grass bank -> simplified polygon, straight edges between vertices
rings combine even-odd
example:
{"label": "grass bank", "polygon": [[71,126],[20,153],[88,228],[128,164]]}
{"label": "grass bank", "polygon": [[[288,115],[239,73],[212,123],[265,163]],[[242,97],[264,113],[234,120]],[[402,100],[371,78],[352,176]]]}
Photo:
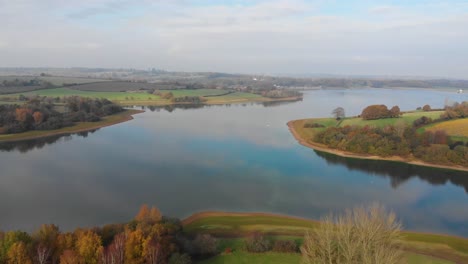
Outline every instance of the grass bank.
{"label": "grass bank", "polygon": [[[313,220],[288,216],[262,213],[238,213],[216,212],[205,212],[195,214],[183,220],[184,232],[193,235],[204,233],[214,235],[220,239],[220,249],[222,253],[227,247],[233,250],[231,254],[224,253],[199,263],[295,263],[300,263],[300,254],[280,253],[251,254],[243,250],[243,238],[255,231],[263,233],[273,239],[290,239],[301,243],[305,232],[320,227],[320,222]],[[468,239],[452,236],[404,231],[402,241],[405,252],[405,259],[403,263],[417,264],[428,263],[468,263]]]}
{"label": "grass bank", "polygon": [[144,112],[139,110],[124,110],[126,111],[109,116],[103,117],[101,121],[95,122],[79,122],[72,126],[54,130],[37,130],[14,134],[0,135],[0,142],[7,142],[27,140],[59,135],[65,135],[73,133],[85,132],[120,123],[133,119],[132,115]]}
{"label": "grass bank", "polygon": [[[334,126],[341,127],[348,125],[383,127],[390,125],[395,125],[399,124],[406,125],[411,125],[417,119],[423,116],[429,117],[434,119],[439,117],[444,111],[432,111],[430,112],[412,112],[404,113],[401,118],[394,118],[374,120],[365,120],[356,117],[348,118],[338,122],[333,118],[317,118],[294,120],[287,123],[287,125],[292,134],[299,143],[307,147],[320,151],[325,152],[344,157],[352,158],[389,161],[402,162],[414,165],[464,171],[468,171],[468,168],[460,166],[448,165],[443,165],[428,163],[412,157],[405,158],[398,156],[383,157],[374,155],[358,154],[351,152],[330,148],[326,145],[314,142],[313,139],[316,134],[324,130],[328,127]],[[305,128],[304,125],[316,123],[325,126],[321,128]],[[468,137],[448,134],[455,140],[466,141]],[[452,120],[435,124],[444,126]],[[462,122],[468,122],[468,119],[462,119]],[[431,129],[430,124],[427,129]]]}

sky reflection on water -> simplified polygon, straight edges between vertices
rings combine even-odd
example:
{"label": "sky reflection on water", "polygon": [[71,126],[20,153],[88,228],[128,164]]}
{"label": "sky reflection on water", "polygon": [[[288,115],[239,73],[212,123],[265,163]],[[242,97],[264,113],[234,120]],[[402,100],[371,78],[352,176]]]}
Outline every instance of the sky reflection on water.
{"label": "sky reflection on water", "polygon": [[357,115],[365,105],[380,103],[390,106],[399,105],[402,110],[410,110],[427,103],[434,107],[442,107],[446,97],[456,101],[468,100],[467,95],[460,95],[450,92],[411,90],[362,89],[358,90],[307,91],[304,101],[268,107],[256,104],[205,107],[194,109],[154,109],[138,115],[132,121],[85,134],[12,144],[0,144],[0,209],[2,213],[0,229],[22,229],[31,230],[43,223],[57,223],[64,229],[126,221],[132,218],[142,203],[156,204],[167,215],[183,217],[202,210],[252,211],[273,212],[315,218],[356,205],[378,201],[395,210],[402,219],[407,229],[447,233],[468,236],[468,187],[467,173],[419,167],[406,164],[346,159],[308,149],[298,144],[290,134],[286,126],[286,121],[314,116],[328,117],[333,108],[343,105],[348,115]]}

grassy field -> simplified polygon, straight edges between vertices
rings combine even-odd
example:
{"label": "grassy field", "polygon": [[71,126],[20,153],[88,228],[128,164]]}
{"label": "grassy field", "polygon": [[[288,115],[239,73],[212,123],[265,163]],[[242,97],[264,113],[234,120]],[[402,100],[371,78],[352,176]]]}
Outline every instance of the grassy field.
{"label": "grassy field", "polygon": [[[202,264],[249,264],[253,263],[264,264],[301,264],[301,254],[296,254],[278,253],[272,252],[261,254],[256,254],[248,253],[244,251],[237,251],[230,254],[224,254],[205,260],[197,262],[195,263]],[[423,255],[413,254],[406,254],[401,264],[453,264],[454,262],[444,260]]]}
{"label": "grassy field", "polygon": [[419,111],[417,112],[409,112],[405,113],[399,118],[390,118],[374,120],[365,120],[361,118],[357,117],[352,117],[346,118],[341,121],[337,121],[333,118],[317,118],[307,119],[303,120],[303,124],[308,123],[316,123],[321,124],[327,127],[330,126],[337,126],[342,127],[348,125],[364,126],[377,127],[384,127],[388,125],[394,125],[399,123],[407,125],[411,125],[417,119],[424,116],[434,119],[439,118],[443,111],[433,111],[427,112]]}
{"label": "grassy field", "polygon": [[352,125],[363,126],[367,125],[373,127],[384,127],[388,125],[394,125],[400,123],[408,125],[412,125],[415,120],[423,116],[428,117],[432,119],[436,119],[440,117],[440,115],[445,111],[434,111],[424,112],[411,112],[405,113],[399,118],[390,118],[374,120],[364,120],[361,118],[348,118],[344,119],[340,126]]}
{"label": "grassy field", "polygon": [[[316,133],[322,131],[327,128],[304,128],[304,124],[310,124],[317,123],[325,126],[326,127],[334,126],[341,127],[348,125],[379,127],[384,127],[388,125],[396,125],[400,124],[405,125],[412,125],[415,120],[423,116],[435,119],[439,118],[443,111],[431,111],[427,112],[420,111],[416,112],[411,112],[405,113],[399,118],[392,118],[373,120],[363,120],[362,118],[354,117],[346,118],[341,121],[337,121],[333,118],[314,118],[294,121],[293,126],[296,132],[304,139],[310,139],[314,137]],[[438,130],[444,130],[451,136],[453,140],[459,140],[464,141],[468,140],[468,119],[458,119],[460,120],[447,121],[426,126],[418,129],[418,132],[423,132],[427,130],[433,131]]]}
{"label": "grassy field", "polygon": [[29,131],[27,132],[14,134],[0,135],[0,142],[11,141],[15,141],[31,139],[45,137],[55,135],[59,135],[80,132],[92,130],[119,123],[132,119],[131,115],[136,114],[142,112],[137,110],[126,110],[126,111],[113,115],[104,117],[103,120],[96,122],[80,122],[75,124],[74,126],[61,128],[62,129],[51,130]]}
{"label": "grassy field", "polygon": [[110,80],[91,78],[70,77],[52,76],[42,76],[37,78],[51,83],[57,86],[61,86],[65,84],[81,84],[92,83],[103,82],[107,82]]}
{"label": "grassy field", "polygon": [[[299,263],[300,259],[300,254],[282,254],[278,253],[252,254],[248,253],[243,250],[243,238],[254,231],[258,231],[263,233],[273,239],[292,239],[300,243],[306,230],[311,230],[320,226],[320,222],[310,220],[277,215],[258,214],[248,213],[244,214],[238,213],[209,212],[197,214],[184,220],[184,232],[194,235],[201,233],[206,233],[211,234],[221,239],[220,248],[222,252],[228,247],[233,250],[233,254],[222,254],[210,259],[199,262],[202,263]],[[443,235],[408,232],[403,232],[403,242],[405,250],[405,259],[404,263],[416,264],[431,263],[468,263],[468,239]]]}
{"label": "grassy field", "polygon": [[[74,95],[78,96],[94,98],[105,98],[120,104],[123,105],[168,105],[173,103],[170,100],[164,99],[157,95],[149,94],[145,91],[125,92],[103,92],[79,90],[68,88],[56,88],[54,89],[45,89],[21,93],[4,95],[0,95],[0,101],[13,100],[21,94],[28,96],[35,95],[53,97],[61,97]],[[200,96],[205,98],[207,104],[218,104],[257,101],[261,102],[266,101],[277,101],[272,99],[266,98],[259,95],[249,93],[237,92],[230,93],[226,90],[216,89],[197,89],[195,90],[160,90],[161,93],[168,92],[173,92],[174,97],[193,96]]]}
{"label": "grassy field", "polygon": [[446,131],[449,135],[457,137],[468,137],[468,118],[464,118],[466,119],[460,119],[448,121],[440,123],[432,124],[425,127],[424,129],[428,131],[433,131],[442,130]]}

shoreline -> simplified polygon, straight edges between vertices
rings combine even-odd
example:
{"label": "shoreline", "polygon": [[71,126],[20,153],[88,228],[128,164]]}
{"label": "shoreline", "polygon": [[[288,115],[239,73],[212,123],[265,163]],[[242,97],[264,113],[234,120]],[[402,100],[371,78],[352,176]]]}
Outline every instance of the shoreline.
{"label": "shoreline", "polygon": [[275,217],[289,219],[308,221],[312,223],[320,223],[320,221],[301,217],[283,214],[268,213],[262,212],[235,212],[213,211],[201,211],[192,214],[189,216],[181,220],[183,225],[187,225],[192,223],[198,220],[208,217],[254,217],[258,216],[271,217]]}
{"label": "shoreline", "polygon": [[[72,134],[90,131],[106,127],[125,122],[129,121],[133,119],[133,115],[145,112],[141,110],[128,109],[123,112],[108,116],[104,117],[103,120],[96,122],[77,122],[74,126],[66,127],[55,130],[36,131],[36,130],[15,134],[0,135],[0,143],[17,142],[56,136]],[[83,127],[79,126],[84,124],[85,125],[89,124],[89,126]],[[4,137],[8,137],[5,140]]]}
{"label": "shoreline", "polygon": [[[237,99],[229,101],[223,100],[219,101],[213,100],[199,103],[195,105],[222,105],[231,104],[250,103],[254,103],[277,102],[294,102],[302,100],[303,98],[301,95],[296,97],[274,98],[268,98],[264,97],[255,99]],[[136,100],[131,102],[125,101],[121,101],[117,100],[113,101],[121,106],[160,106],[183,105],[194,105],[194,103],[188,102],[156,102],[149,100]],[[211,98],[217,98],[215,97],[208,97]]]}
{"label": "shoreline", "polygon": [[[312,224],[318,224],[322,223],[322,221],[314,219],[303,217],[278,213],[256,212],[240,212],[232,211],[234,212],[226,211],[198,211],[200,212],[193,213],[187,217],[181,219],[182,225],[188,225],[193,223],[200,219],[212,217],[254,217],[258,216],[265,217],[281,218],[286,219],[299,220],[309,222]],[[402,229],[402,233],[409,234],[428,235],[448,237],[457,239],[468,240],[468,238],[460,236],[449,234],[432,232],[418,231],[414,231],[410,230]]]}
{"label": "shoreline", "polygon": [[400,162],[412,165],[428,167],[453,170],[462,171],[468,172],[468,168],[459,166],[454,166],[434,164],[428,163],[420,160],[414,159],[416,160],[406,159],[398,156],[384,157],[377,156],[373,155],[368,155],[358,154],[354,153],[330,148],[325,145],[308,141],[302,138],[299,134],[294,128],[293,123],[300,120],[293,120],[286,123],[291,133],[298,143],[306,147],[311,148],[315,150],[320,151],[339,156],[349,158],[361,159],[374,160],[387,161]]}

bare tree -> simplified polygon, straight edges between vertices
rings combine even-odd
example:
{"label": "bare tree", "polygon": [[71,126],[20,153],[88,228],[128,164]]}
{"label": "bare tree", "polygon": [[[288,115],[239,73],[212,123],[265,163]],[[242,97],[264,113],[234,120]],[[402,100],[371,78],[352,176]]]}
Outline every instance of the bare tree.
{"label": "bare tree", "polygon": [[157,264],[162,263],[163,256],[162,255],[162,249],[161,245],[158,241],[158,239],[155,235],[146,241],[144,249],[145,253],[146,260],[148,264]]}
{"label": "bare tree", "polygon": [[343,107],[339,107],[335,108],[332,112],[333,116],[337,119],[335,120],[339,120],[345,117],[345,111]]}
{"label": "bare tree", "polygon": [[102,264],[123,264],[125,260],[125,249],[126,235],[125,233],[121,233],[117,235],[114,238],[113,242],[103,250],[101,256],[101,260]]}
{"label": "bare tree", "polygon": [[400,242],[401,230],[401,225],[393,212],[388,212],[380,205],[374,204],[366,208],[364,207],[358,207],[351,210],[347,210],[345,214],[337,217],[329,217],[325,218],[320,226],[311,233],[305,234],[304,244],[301,250],[303,257],[303,262],[308,264],[317,263],[370,264],[374,263],[389,264],[400,263],[402,255]]}
{"label": "bare tree", "polygon": [[39,264],[43,264],[47,263],[48,259],[51,254],[51,249],[46,245],[42,243],[38,245],[36,249],[37,259],[37,263]]}

